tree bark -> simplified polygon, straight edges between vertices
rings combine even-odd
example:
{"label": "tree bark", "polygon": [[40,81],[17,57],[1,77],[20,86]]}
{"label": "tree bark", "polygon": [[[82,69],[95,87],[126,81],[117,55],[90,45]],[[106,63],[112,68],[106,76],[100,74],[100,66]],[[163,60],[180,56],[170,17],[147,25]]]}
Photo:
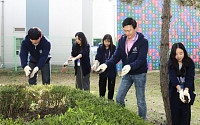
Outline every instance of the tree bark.
{"label": "tree bark", "polygon": [[171,0],[164,0],[163,2],[162,19],[161,39],[160,44],[160,83],[162,95],[165,109],[166,117],[168,125],[172,125],[171,114],[169,99],[169,93],[168,86],[169,82],[167,66],[168,59],[169,43],[169,37],[170,19],[171,19],[170,8]]}

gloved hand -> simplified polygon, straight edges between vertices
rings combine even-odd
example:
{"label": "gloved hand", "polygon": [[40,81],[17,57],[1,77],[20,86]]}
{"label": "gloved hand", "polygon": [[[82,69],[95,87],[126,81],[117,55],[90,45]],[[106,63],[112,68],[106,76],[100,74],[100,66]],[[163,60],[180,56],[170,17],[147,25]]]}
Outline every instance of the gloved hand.
{"label": "gloved hand", "polygon": [[95,71],[96,71],[97,67],[98,66],[94,64],[92,67],[92,70]]}
{"label": "gloved hand", "polygon": [[70,63],[73,63],[76,59],[77,58],[72,58],[68,60]]}
{"label": "gloved hand", "polygon": [[37,73],[39,69],[37,66],[33,69],[33,70],[30,76],[30,78],[33,78],[36,72]]}
{"label": "gloved hand", "polygon": [[102,64],[98,67],[96,71],[97,73],[101,73],[105,71],[107,69],[107,65],[104,63]]}
{"label": "gloved hand", "polygon": [[183,90],[182,88],[179,92],[179,97],[182,102],[185,103],[184,94],[183,95]]}
{"label": "gloved hand", "polygon": [[184,90],[183,93],[185,98],[188,98],[186,99],[185,99],[185,103],[189,103],[191,99],[190,97],[189,90]]}
{"label": "gloved hand", "polygon": [[125,75],[131,70],[131,66],[129,65],[125,65],[122,69],[121,75],[119,76],[124,76]]}
{"label": "gloved hand", "polygon": [[24,69],[26,76],[29,76],[30,72],[32,69],[27,65]]}
{"label": "gloved hand", "polygon": [[68,62],[67,60],[64,64],[64,67],[67,67],[68,66]]}

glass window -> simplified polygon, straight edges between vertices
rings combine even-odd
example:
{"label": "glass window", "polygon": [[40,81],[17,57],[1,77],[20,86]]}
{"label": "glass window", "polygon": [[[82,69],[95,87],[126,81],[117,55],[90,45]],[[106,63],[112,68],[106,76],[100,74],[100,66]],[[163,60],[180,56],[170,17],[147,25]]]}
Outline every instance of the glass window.
{"label": "glass window", "polygon": [[19,54],[21,48],[21,44],[24,38],[16,38],[16,55],[20,55]]}
{"label": "glass window", "polygon": [[72,38],[72,46],[74,44],[76,40],[74,39],[76,38]]}
{"label": "glass window", "polygon": [[100,46],[98,45],[102,44],[102,39],[93,39],[93,45],[96,46]]}

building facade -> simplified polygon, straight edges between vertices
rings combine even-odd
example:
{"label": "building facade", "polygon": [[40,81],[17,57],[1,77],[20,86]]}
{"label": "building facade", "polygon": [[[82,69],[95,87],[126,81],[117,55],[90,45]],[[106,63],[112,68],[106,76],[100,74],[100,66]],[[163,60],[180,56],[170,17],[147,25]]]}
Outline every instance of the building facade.
{"label": "building facade", "polygon": [[101,41],[104,35],[108,33],[112,35],[113,37],[117,36],[115,27],[116,23],[116,8],[117,8],[115,0],[41,0],[2,0],[1,2],[0,11],[1,23],[0,27],[1,31],[1,42],[0,61],[1,67],[9,67],[20,66],[19,52],[20,50],[21,42],[24,38],[26,36],[27,32],[30,27],[39,27],[42,31],[42,33],[50,39],[52,46],[51,53],[52,57],[51,64],[63,64],[67,59],[70,55],[71,52],[72,42],[74,42],[74,36],[76,32],[84,32],[87,38],[90,45],[98,45]]}

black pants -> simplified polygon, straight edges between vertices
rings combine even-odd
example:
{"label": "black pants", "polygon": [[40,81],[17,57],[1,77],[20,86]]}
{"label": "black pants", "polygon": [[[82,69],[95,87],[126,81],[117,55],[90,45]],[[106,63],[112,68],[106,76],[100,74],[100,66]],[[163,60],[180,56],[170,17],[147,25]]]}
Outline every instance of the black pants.
{"label": "black pants", "polygon": [[[50,67],[50,63],[46,63],[42,66],[41,71],[42,77],[42,81],[43,85],[50,84],[51,71]],[[33,78],[30,78],[30,75],[29,78],[29,85],[37,85],[37,82],[38,72],[36,73],[35,74]],[[36,67],[36,64],[35,63],[31,63],[30,61],[29,66],[30,66],[32,70]],[[31,72],[32,74],[32,71]]]}
{"label": "black pants", "polygon": [[182,103],[180,99],[178,98],[175,99],[177,100],[170,100],[170,106],[171,110],[172,120],[173,125],[190,125],[191,115],[191,105],[187,103]]}
{"label": "black pants", "polygon": [[112,99],[111,100],[113,99],[115,84],[115,79],[111,81],[112,80],[108,77],[104,77],[101,75],[99,75],[99,91],[100,97],[105,97],[106,89],[107,81],[108,79],[108,99]]}

